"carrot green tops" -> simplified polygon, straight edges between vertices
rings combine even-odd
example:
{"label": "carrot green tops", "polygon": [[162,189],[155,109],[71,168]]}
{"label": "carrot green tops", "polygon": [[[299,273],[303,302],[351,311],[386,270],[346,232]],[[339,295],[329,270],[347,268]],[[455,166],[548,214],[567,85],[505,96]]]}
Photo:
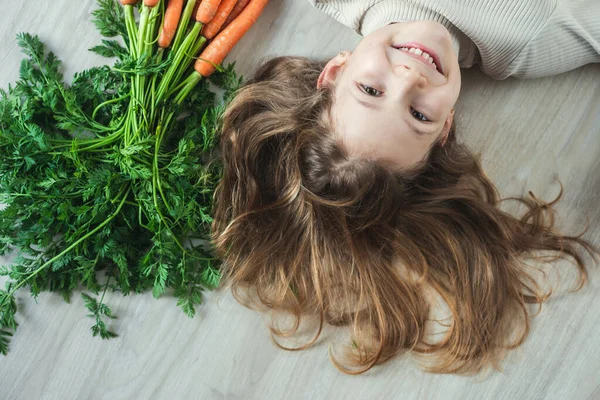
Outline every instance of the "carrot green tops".
{"label": "carrot green tops", "polygon": [[441,23],[451,32],[455,46],[459,49],[459,63],[463,68],[478,64],[483,72],[498,80],[512,76],[523,78],[533,78],[557,74],[590,63],[600,62],[600,0],[373,0],[309,0],[311,4],[362,35],[366,35],[383,26],[391,23],[418,20],[433,20]]}

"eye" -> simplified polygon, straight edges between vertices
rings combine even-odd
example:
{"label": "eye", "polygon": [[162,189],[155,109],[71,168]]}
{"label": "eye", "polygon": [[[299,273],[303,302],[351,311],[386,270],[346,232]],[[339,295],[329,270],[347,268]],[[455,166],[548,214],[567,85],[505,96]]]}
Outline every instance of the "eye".
{"label": "eye", "polygon": [[359,85],[362,91],[371,96],[375,97],[379,97],[382,93],[382,92],[372,87],[360,84]]}
{"label": "eye", "polygon": [[415,119],[420,120],[418,121],[426,122],[430,121],[427,117],[420,112],[411,107],[411,109],[410,107],[411,113]]}

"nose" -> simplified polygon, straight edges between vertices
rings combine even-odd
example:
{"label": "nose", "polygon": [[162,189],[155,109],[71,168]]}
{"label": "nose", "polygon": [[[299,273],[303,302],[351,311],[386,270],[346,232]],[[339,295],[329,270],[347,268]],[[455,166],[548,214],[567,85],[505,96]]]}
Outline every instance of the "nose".
{"label": "nose", "polygon": [[422,75],[419,69],[413,66],[406,64],[401,64],[396,66],[394,72],[398,79],[398,83],[403,90],[408,91],[417,88],[423,88],[427,83],[426,77]]}

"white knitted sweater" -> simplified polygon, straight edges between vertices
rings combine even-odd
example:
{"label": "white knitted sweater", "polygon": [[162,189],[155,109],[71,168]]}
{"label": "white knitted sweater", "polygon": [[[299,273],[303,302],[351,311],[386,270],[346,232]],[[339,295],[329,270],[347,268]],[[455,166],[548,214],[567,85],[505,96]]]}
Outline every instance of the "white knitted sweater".
{"label": "white knitted sweater", "polygon": [[459,63],[462,68],[478,64],[483,72],[497,79],[504,79],[510,76],[522,78],[533,78],[557,74],[591,63],[600,62],[600,0],[308,0],[311,4],[364,36],[385,25],[396,22],[419,20],[432,20],[442,23],[450,32],[459,51]]}

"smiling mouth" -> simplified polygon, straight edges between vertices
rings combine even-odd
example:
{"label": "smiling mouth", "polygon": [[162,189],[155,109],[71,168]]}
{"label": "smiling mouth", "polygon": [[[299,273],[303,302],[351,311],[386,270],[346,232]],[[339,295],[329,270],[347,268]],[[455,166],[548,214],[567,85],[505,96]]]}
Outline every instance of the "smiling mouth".
{"label": "smiling mouth", "polygon": [[392,46],[396,49],[403,51],[423,62],[430,67],[436,70],[443,75],[444,73],[442,69],[440,61],[438,56],[431,50],[424,47],[420,45],[411,43],[411,44],[396,45]]}

